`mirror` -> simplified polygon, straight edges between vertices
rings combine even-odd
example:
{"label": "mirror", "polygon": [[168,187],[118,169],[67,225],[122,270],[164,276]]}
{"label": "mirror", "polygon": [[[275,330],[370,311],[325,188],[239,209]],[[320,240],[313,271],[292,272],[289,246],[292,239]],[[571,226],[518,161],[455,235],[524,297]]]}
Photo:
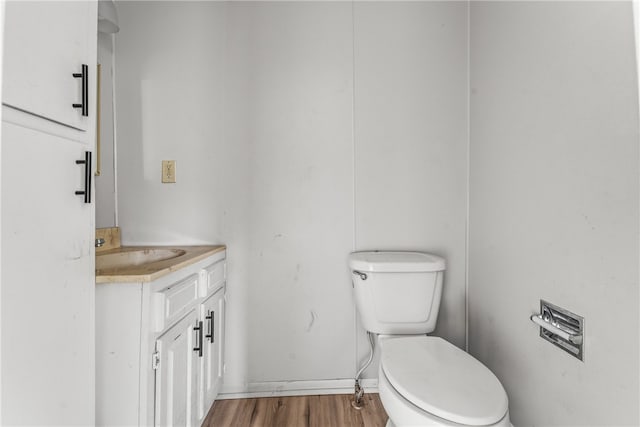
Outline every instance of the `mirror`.
{"label": "mirror", "polygon": [[114,85],[113,61],[114,55],[114,35],[98,32],[98,48],[97,53],[99,68],[97,75],[97,83],[98,95],[96,99],[98,104],[96,110],[98,114],[97,120],[96,151],[95,157],[96,161],[95,192],[96,228],[114,227],[118,225],[116,206],[116,198],[117,194],[116,181],[115,137],[114,128]]}

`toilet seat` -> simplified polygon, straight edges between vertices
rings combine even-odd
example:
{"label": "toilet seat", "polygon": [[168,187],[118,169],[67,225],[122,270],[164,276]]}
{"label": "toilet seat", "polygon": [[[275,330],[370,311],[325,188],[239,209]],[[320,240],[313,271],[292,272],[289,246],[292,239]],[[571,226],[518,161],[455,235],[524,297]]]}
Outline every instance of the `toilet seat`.
{"label": "toilet seat", "polygon": [[420,336],[392,338],[381,340],[381,370],[393,388],[407,401],[426,412],[442,419],[458,424],[471,426],[492,425],[504,418],[508,410],[508,400],[505,390],[494,374],[481,363],[467,353],[438,337]]}

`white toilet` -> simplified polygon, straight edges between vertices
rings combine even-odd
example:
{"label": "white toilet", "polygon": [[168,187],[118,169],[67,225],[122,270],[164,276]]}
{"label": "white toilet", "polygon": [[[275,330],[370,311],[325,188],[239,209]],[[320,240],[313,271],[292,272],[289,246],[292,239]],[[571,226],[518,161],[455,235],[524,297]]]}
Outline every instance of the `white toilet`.
{"label": "white toilet", "polygon": [[507,394],[496,376],[480,362],[459,348],[438,337],[425,336],[435,329],[442,291],[445,259],[430,254],[415,252],[353,252],[349,257],[349,266],[352,271],[356,305],[365,330],[379,335],[381,357],[378,382],[381,401],[389,417],[388,426],[510,426]]}

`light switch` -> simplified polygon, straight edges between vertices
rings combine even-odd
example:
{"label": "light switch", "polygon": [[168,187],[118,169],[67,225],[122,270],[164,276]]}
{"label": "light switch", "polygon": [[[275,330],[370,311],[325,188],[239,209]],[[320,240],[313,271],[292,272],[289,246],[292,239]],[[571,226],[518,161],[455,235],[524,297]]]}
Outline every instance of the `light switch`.
{"label": "light switch", "polygon": [[176,183],[176,164],[175,160],[162,160],[162,183]]}

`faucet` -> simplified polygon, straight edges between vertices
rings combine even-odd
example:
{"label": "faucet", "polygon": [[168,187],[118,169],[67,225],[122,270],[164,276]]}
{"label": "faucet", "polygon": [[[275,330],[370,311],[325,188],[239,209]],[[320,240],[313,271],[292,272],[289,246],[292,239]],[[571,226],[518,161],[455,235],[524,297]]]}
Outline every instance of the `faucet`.
{"label": "faucet", "polygon": [[96,239],[95,240],[95,247],[102,247],[105,243],[105,239],[103,238],[98,238]]}

